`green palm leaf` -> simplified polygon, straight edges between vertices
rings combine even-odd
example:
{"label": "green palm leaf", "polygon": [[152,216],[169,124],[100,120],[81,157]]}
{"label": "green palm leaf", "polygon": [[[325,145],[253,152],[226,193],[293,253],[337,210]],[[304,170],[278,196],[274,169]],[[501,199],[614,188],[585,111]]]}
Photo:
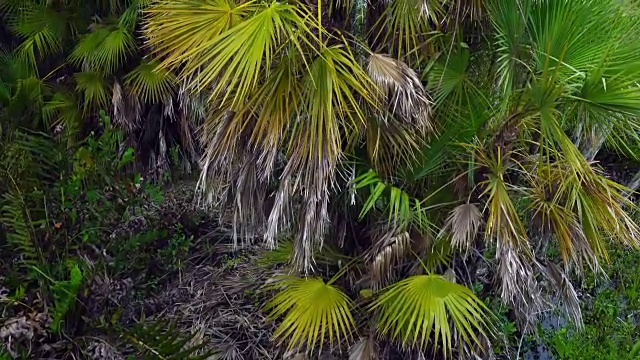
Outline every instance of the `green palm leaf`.
{"label": "green palm leaf", "polygon": [[387,215],[387,222],[390,227],[402,231],[408,229],[410,225],[422,230],[427,231],[432,227],[422,206],[421,201],[411,196],[404,190],[392,184],[387,183],[382,179],[378,175],[374,170],[371,169],[354,179],[355,190],[368,189],[368,193],[360,211],[360,218],[362,218],[376,209],[380,209]]}
{"label": "green palm leaf", "polygon": [[131,89],[132,93],[136,95],[145,102],[157,103],[167,99],[174,93],[175,76],[164,68],[159,67],[156,62],[143,61],[138,67],[125,76],[124,80],[126,85]]}
{"label": "green palm leaf", "polygon": [[135,48],[135,41],[131,33],[126,28],[108,28],[99,26],[92,32],[83,37],[69,57],[69,61],[78,66],[85,64],[89,66],[91,70],[99,70],[107,73],[111,73],[118,69],[124,62],[129,53]]}
{"label": "green palm leaf", "polygon": [[64,19],[61,14],[44,5],[36,5],[30,3],[22,7],[17,16],[11,17],[11,23],[13,31],[24,40],[17,50],[23,57],[29,61],[31,65],[35,67],[39,58],[50,55],[60,50],[66,31],[66,24]]}
{"label": "green palm leaf", "polygon": [[161,58],[167,57],[167,62],[171,64],[190,61],[189,57],[181,56],[194,49],[206,49],[219,35],[239,22],[248,15],[250,8],[246,4],[241,6],[234,0],[180,0],[178,1],[160,1],[147,9],[148,18],[144,28],[150,42],[154,47]]}
{"label": "green palm leaf", "polygon": [[76,82],[76,90],[82,92],[84,95],[84,111],[86,112],[96,108],[107,108],[109,93],[109,88],[102,74],[95,72],[88,71],[86,72],[77,73],[74,75]]}
{"label": "green palm leaf", "polygon": [[[225,1],[214,1],[204,5],[200,2],[186,1],[173,5],[162,3],[157,7],[152,7],[146,29],[150,44],[156,48],[156,53],[164,58],[163,66],[182,66],[183,75],[197,74],[191,84],[199,90],[212,85],[211,99],[222,98],[223,103],[231,93],[233,106],[243,102],[257,84],[265,65],[270,65],[278,50],[287,42],[297,43],[300,36],[313,36],[309,28],[312,24],[307,14],[303,13],[301,8],[285,3],[274,2],[263,4],[252,1],[237,6]],[[208,15],[192,22],[190,12],[204,8]],[[167,28],[174,29],[177,24],[183,24],[184,28],[176,33],[180,35],[167,35]],[[215,25],[204,39],[201,27],[204,23]],[[229,26],[242,14],[242,19],[234,26]],[[180,45],[171,38],[185,41]],[[167,13],[175,15],[167,18],[162,15]],[[182,5],[182,11],[175,8]]]}
{"label": "green palm leaf", "polygon": [[129,5],[122,13],[118,19],[118,24],[121,28],[133,31],[143,13],[144,10],[154,2],[154,0],[132,0]]}
{"label": "green palm leaf", "polygon": [[352,301],[339,289],[329,283],[325,283],[321,278],[312,278],[286,277],[269,286],[280,291],[266,303],[266,309],[272,319],[284,316],[283,320],[276,330],[274,336],[283,340],[288,339],[288,348],[291,349],[305,345],[307,349],[313,350],[318,343],[320,350],[328,337],[330,345],[344,341],[351,338],[355,322],[351,313]]}
{"label": "green palm leaf", "polygon": [[378,31],[377,37],[390,45],[396,51],[399,59],[413,53],[422,45],[431,31],[430,22],[437,23],[444,12],[440,1],[428,0],[392,0],[376,24]]}
{"label": "green palm leaf", "polygon": [[434,335],[435,345],[440,346],[445,357],[452,352],[452,343],[453,331],[450,324],[454,324],[458,339],[471,343],[479,344],[478,334],[486,335],[491,326],[489,321],[490,311],[467,287],[452,282],[439,275],[416,275],[403,280],[388,287],[380,297],[376,299],[372,305],[370,310],[380,310],[378,328],[381,334],[388,336],[400,342],[405,346],[419,346],[423,349]]}
{"label": "green palm leaf", "polygon": [[49,126],[64,125],[65,129],[76,129],[80,123],[82,114],[80,110],[79,105],[76,98],[73,94],[65,92],[56,92],[50,100],[46,102],[43,108],[43,115]]}

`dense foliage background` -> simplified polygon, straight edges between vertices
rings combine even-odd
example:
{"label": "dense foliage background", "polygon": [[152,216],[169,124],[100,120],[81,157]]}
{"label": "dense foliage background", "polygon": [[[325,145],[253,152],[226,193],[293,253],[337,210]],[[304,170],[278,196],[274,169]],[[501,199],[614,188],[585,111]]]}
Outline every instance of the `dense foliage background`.
{"label": "dense foliage background", "polygon": [[632,359],[640,355],[640,245],[636,191],[640,186],[639,145],[640,111],[640,5],[630,0],[409,0],[279,1],[189,0],[0,0],[0,359],[372,359],[489,358]]}

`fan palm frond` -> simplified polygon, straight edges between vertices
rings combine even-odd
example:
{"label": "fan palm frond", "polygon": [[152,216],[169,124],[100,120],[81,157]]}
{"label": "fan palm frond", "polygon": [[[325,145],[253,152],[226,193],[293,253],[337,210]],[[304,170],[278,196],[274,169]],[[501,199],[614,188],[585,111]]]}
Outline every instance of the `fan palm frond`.
{"label": "fan palm frond", "polygon": [[451,236],[451,246],[467,252],[472,245],[482,220],[482,214],[475,204],[467,203],[458,206],[452,209],[442,229],[441,235],[445,232],[450,232]]}
{"label": "fan palm frond", "polygon": [[393,59],[385,55],[373,53],[369,57],[367,71],[372,80],[381,90],[381,94],[385,97],[384,101],[393,114],[395,114],[402,120],[414,125],[414,128],[424,132],[433,130],[433,126],[431,116],[431,102],[421,81],[415,71],[401,61]]}
{"label": "fan palm frond", "polygon": [[288,349],[299,348],[306,344],[306,349],[313,350],[317,344],[320,350],[328,337],[330,346],[352,338],[352,334],[355,324],[351,311],[353,303],[341,290],[319,278],[312,278],[286,277],[279,281],[269,286],[275,289],[279,289],[278,293],[266,303],[266,307],[272,319],[284,316],[274,335],[282,340],[288,340]]}
{"label": "fan palm frond", "polygon": [[46,102],[42,109],[45,120],[49,126],[55,128],[59,127],[65,130],[66,134],[73,136],[79,128],[81,123],[82,115],[78,101],[74,94],[67,92],[56,92],[50,100]]}
{"label": "fan palm frond", "polygon": [[76,90],[80,92],[84,95],[84,104],[85,112],[98,108],[108,108],[109,89],[105,79],[104,79],[103,75],[97,72],[85,71],[87,72],[81,72],[74,75],[76,82]]}
{"label": "fan palm frond", "polygon": [[99,70],[107,73],[111,73],[118,69],[125,61],[130,52],[135,48],[135,41],[130,31],[121,27],[112,28],[101,26],[97,26],[92,32],[84,36],[79,42],[69,57],[70,61],[78,66],[87,65],[89,69],[94,71]]}
{"label": "fan palm frond", "polygon": [[189,62],[189,58],[181,56],[194,49],[203,49],[210,45],[221,34],[240,22],[250,14],[252,3],[244,4],[231,0],[213,0],[209,1],[195,0],[182,0],[178,1],[162,1],[154,4],[146,10],[148,17],[144,27],[150,42],[157,52],[160,58],[169,56],[169,63]]}
{"label": "fan palm frond", "polygon": [[354,179],[355,188],[356,190],[368,188],[369,192],[360,212],[360,217],[362,218],[375,209],[383,209],[387,216],[388,225],[392,228],[401,230],[406,229],[411,225],[424,230],[429,230],[431,226],[420,200],[416,199],[400,188],[387,183],[379,177],[375,170],[369,169],[368,171]]}
{"label": "fan palm frond", "polygon": [[522,1],[505,3],[497,1],[488,1],[487,4],[488,11],[494,28],[496,32],[495,39],[498,54],[497,63],[497,81],[504,96],[501,100],[505,104],[509,101],[508,97],[511,92],[518,83],[519,78],[523,72],[527,70],[522,63],[526,64],[527,59],[522,57],[527,56],[523,46],[526,42],[526,36],[528,13],[530,9],[531,0],[524,0]]}
{"label": "fan palm frond", "polygon": [[155,0],[131,0],[129,5],[120,15],[118,19],[118,24],[120,28],[126,29],[129,31],[133,31],[138,23],[146,8],[152,4]]}
{"label": "fan palm frond", "polygon": [[367,72],[379,90],[381,97],[378,101],[381,105],[376,115],[367,121],[366,140],[367,150],[374,167],[383,174],[396,173],[398,165],[410,168],[418,161],[417,154],[424,148],[426,136],[433,131],[431,108],[431,103],[423,85],[415,72],[404,63],[386,56],[373,53],[369,57]]}
{"label": "fan palm frond", "polygon": [[124,77],[125,84],[130,88],[131,92],[140,98],[144,102],[158,103],[167,100],[174,92],[175,76],[164,68],[158,66],[156,62],[143,61],[140,65]]}
{"label": "fan palm frond", "polygon": [[595,2],[583,0],[571,3],[547,0],[528,4],[535,4],[529,12],[529,29],[532,39],[533,53],[537,69],[562,78],[572,76],[578,71],[584,71],[590,68],[594,61],[601,60],[603,55],[611,50],[611,46],[617,42],[618,31],[627,31],[622,27],[617,26],[619,19],[614,18],[619,14],[616,10],[620,8],[610,0]]}
{"label": "fan palm frond", "polygon": [[[228,1],[216,1],[201,9],[197,2],[184,1],[174,5],[162,3],[149,9],[150,15],[146,29],[150,44],[155,48],[156,53],[164,59],[161,65],[169,67],[181,66],[182,74],[199,74],[193,79],[192,86],[197,89],[203,89],[212,84],[211,99],[221,98],[223,103],[229,94],[233,94],[232,104],[237,105],[244,101],[249,93],[255,89],[265,64],[270,65],[280,47],[287,42],[298,43],[302,32],[310,37],[312,24],[301,8],[285,3],[274,2],[267,4],[250,1],[236,6]],[[200,21],[193,21],[191,11],[206,10]],[[168,28],[177,33],[182,42],[166,41],[177,35],[167,35]],[[200,31],[200,26],[213,23],[213,33]],[[241,19],[232,27],[228,26],[241,14]],[[163,13],[173,13],[173,17],[165,18]],[[173,27],[178,24],[183,24],[182,28],[178,30]],[[207,33],[206,39],[201,37],[201,33]]]}
{"label": "fan palm frond", "polygon": [[[389,44],[393,50],[397,53],[399,59],[409,55],[413,55],[426,40],[428,35],[432,30],[430,23],[438,24],[444,12],[440,1],[426,0],[387,0],[388,4],[379,20],[376,27],[379,31],[376,37]],[[419,59],[416,55],[414,58]]]}
{"label": "fan palm frond", "polygon": [[13,29],[23,40],[22,44],[18,47],[18,52],[35,68],[37,64],[37,60],[61,50],[62,42],[65,36],[66,30],[66,23],[64,17],[46,5],[38,5],[30,3],[26,6],[18,11],[17,16],[13,17],[11,24]]}
{"label": "fan palm frond", "polygon": [[431,335],[434,335],[434,352],[439,346],[445,357],[452,353],[452,340],[454,333],[450,324],[454,325],[458,340],[463,340],[469,343],[479,344],[478,334],[485,334],[491,330],[491,312],[467,287],[449,281],[438,275],[416,275],[403,280],[388,287],[373,303],[371,309],[380,309],[380,317],[378,321],[378,327],[381,334],[386,335],[400,342],[405,346],[418,346],[423,348],[431,341]]}
{"label": "fan palm frond", "polygon": [[413,125],[404,123],[391,118],[384,120],[384,116],[393,117],[386,113],[383,117],[373,117],[367,120],[366,129],[366,144],[368,156],[374,169],[384,176],[391,176],[396,174],[400,168],[410,170],[414,168],[419,160],[419,154],[425,146],[424,133],[416,129]]}
{"label": "fan palm frond", "polygon": [[487,196],[486,202],[488,210],[488,214],[486,222],[486,239],[494,239],[499,242],[507,242],[516,247],[521,245],[526,248],[526,244],[527,233],[520,217],[516,209],[509,193],[509,184],[506,182],[505,177],[507,168],[505,162],[505,154],[502,154],[502,149],[498,147],[496,155],[488,154],[482,150],[478,152],[478,163],[488,167],[490,173],[486,176],[489,178],[481,183],[484,187],[483,196]]}
{"label": "fan palm frond", "polygon": [[302,96],[291,135],[291,140],[286,148],[288,159],[282,178],[285,183],[302,185],[305,189],[301,214],[302,221],[298,224],[298,237],[295,257],[297,263],[309,267],[314,243],[322,241],[329,218],[328,214],[330,187],[336,184],[338,166],[344,155],[343,151],[345,142],[353,147],[359,129],[364,125],[364,117],[361,106],[362,101],[373,103],[371,97],[374,92],[371,81],[345,45],[337,44],[323,49],[310,65],[308,73],[302,80],[301,91]]}
{"label": "fan palm frond", "polygon": [[365,258],[369,264],[372,288],[376,290],[381,288],[388,284],[390,280],[394,279],[395,272],[394,269],[396,265],[400,265],[405,256],[410,255],[412,242],[410,235],[406,232],[398,234],[392,232],[388,232],[380,238],[376,240],[373,245],[371,250],[365,254]]}

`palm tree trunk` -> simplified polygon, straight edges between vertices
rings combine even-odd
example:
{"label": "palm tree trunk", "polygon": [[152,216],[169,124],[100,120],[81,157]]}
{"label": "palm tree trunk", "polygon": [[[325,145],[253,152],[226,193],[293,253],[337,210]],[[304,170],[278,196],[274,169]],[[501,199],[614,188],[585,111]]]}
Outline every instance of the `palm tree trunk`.
{"label": "palm tree trunk", "polygon": [[611,126],[606,125],[601,128],[597,128],[586,130],[589,132],[582,132],[585,130],[582,124],[580,124],[574,134],[574,142],[579,149],[586,160],[590,162],[593,161],[601,149],[607,137],[611,131]]}
{"label": "palm tree trunk", "polygon": [[640,188],[640,169],[634,176],[627,184],[626,187],[629,189],[624,192],[624,196],[628,198],[630,196],[639,188]]}

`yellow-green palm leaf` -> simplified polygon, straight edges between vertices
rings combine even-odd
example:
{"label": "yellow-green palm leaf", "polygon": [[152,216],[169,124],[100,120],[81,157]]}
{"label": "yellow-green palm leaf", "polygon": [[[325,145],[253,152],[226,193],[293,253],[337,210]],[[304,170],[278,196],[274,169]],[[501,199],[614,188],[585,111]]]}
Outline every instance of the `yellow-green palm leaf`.
{"label": "yellow-green palm leaf", "polygon": [[160,1],[147,9],[148,19],[145,25],[145,30],[150,43],[161,57],[166,57],[167,64],[172,64],[184,61],[189,61],[189,58],[182,55],[194,49],[203,49],[210,45],[221,33],[227,30],[247,15],[248,5],[239,6],[235,0],[180,0],[178,1]]}
{"label": "yellow-green palm leaf", "polygon": [[172,73],[161,67],[155,62],[142,61],[142,63],[128,74],[124,78],[126,84],[134,94],[146,102],[160,102],[169,98],[174,92],[175,77]]}
{"label": "yellow-green palm leaf", "polygon": [[485,334],[491,326],[489,321],[490,311],[467,287],[449,281],[438,275],[416,275],[408,278],[389,286],[386,290],[372,305],[372,310],[380,309],[380,317],[377,324],[380,333],[400,342],[405,346],[416,346],[425,347],[434,334],[436,347],[440,345],[445,356],[451,354],[453,330],[450,324],[454,325],[459,339],[468,342],[479,343],[478,334]]}
{"label": "yellow-green palm leaf", "polygon": [[351,338],[351,333],[355,325],[351,310],[353,304],[351,299],[339,289],[329,283],[325,283],[321,278],[313,278],[285,277],[271,287],[279,289],[278,293],[266,303],[266,308],[269,312],[269,316],[274,319],[284,316],[274,335],[282,341],[288,340],[288,349],[299,348],[306,344],[306,349],[314,349],[317,343],[321,349],[328,337],[330,344],[339,343],[344,340]]}
{"label": "yellow-green palm leaf", "polygon": [[[301,13],[300,8],[285,3],[273,2],[266,4],[250,1],[238,6],[234,6],[226,2],[216,1],[210,2],[211,10],[211,21],[219,17],[208,38],[202,38],[202,34],[208,32],[199,27],[200,22],[186,26],[179,32],[184,35],[179,38],[192,46],[187,49],[172,40],[167,41],[166,29],[192,19],[188,9],[199,9],[201,2],[177,2],[185,5],[182,17],[176,16],[176,9],[151,8],[147,29],[151,44],[158,47],[157,53],[166,57],[163,64],[167,66],[182,65],[185,77],[197,73],[192,85],[200,89],[212,85],[211,99],[223,98],[223,102],[230,93],[229,89],[235,89],[233,97],[234,106],[243,102],[259,81],[265,66],[269,66],[280,48],[287,42],[296,42],[300,31],[304,31],[303,36],[312,36],[309,28],[312,24],[310,18]],[[162,15],[166,13],[175,15],[167,18]],[[235,24],[237,18],[242,19]],[[159,30],[156,34],[154,28]]]}

